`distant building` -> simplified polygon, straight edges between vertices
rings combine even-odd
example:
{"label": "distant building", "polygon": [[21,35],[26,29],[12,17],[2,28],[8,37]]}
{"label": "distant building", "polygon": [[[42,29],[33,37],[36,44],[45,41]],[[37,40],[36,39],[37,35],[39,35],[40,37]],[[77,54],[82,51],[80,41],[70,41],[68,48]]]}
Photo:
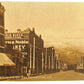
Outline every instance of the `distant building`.
{"label": "distant building", "polygon": [[60,69],[60,63],[59,54],[56,54],[55,51],[54,47],[47,47],[49,48],[44,48],[44,54],[43,52],[44,56],[43,54],[44,57],[42,58],[43,60],[42,64],[43,66],[43,72],[51,73],[52,72],[61,70]]}
{"label": "distant building", "polygon": [[42,66],[41,68],[42,64],[42,52],[44,47],[44,43],[42,37],[41,39],[41,35],[39,36],[36,34],[34,28],[32,29],[34,30],[30,30],[29,28],[23,31],[20,30],[22,29],[17,29],[17,32],[8,32],[8,30],[5,31],[5,41],[6,39],[5,43],[8,44],[12,45],[11,44],[13,45],[13,49],[16,50],[18,50],[22,52],[24,60],[24,73],[28,73],[30,69],[31,71],[31,73],[41,73],[42,71]]}
{"label": "distant building", "polygon": [[60,71],[61,65],[60,53],[55,53],[55,69],[56,71]]}
{"label": "distant building", "polygon": [[84,56],[82,56],[81,59],[81,61],[75,65],[75,71],[81,72],[84,73]]}

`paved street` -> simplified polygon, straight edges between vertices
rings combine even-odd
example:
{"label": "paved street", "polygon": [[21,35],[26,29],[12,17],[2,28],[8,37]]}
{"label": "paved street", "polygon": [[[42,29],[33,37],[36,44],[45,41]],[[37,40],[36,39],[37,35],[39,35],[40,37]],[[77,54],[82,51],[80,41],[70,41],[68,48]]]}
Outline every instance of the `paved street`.
{"label": "paved street", "polygon": [[72,70],[68,71],[62,71],[50,74],[45,74],[37,76],[26,78],[18,79],[12,80],[15,81],[54,81],[59,80],[57,81],[62,80],[84,80],[84,74],[77,72],[75,72]]}

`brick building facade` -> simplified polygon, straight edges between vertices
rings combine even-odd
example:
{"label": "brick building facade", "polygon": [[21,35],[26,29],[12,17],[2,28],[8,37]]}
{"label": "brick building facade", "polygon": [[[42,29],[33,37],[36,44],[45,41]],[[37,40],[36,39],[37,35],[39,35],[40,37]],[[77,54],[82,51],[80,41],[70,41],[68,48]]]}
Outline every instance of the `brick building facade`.
{"label": "brick building facade", "polygon": [[4,8],[1,4],[0,2],[0,52],[4,52],[4,46],[5,42],[4,35],[4,13],[5,9]]}
{"label": "brick building facade", "polygon": [[60,68],[60,60],[58,59],[59,55],[57,54],[55,54],[55,50],[54,47],[52,47],[44,48],[44,42],[40,34],[40,36],[39,36],[36,34],[34,28],[31,30],[29,28],[25,29],[27,30],[21,31],[21,29],[17,29],[17,32],[15,32],[11,33],[7,31],[9,30],[6,30],[5,37],[6,42],[5,40],[6,45],[8,44],[13,46],[13,49],[16,50],[20,51],[23,55],[24,62],[23,63],[23,67],[24,65],[23,69],[23,73],[25,74],[29,73],[34,74],[44,73],[48,73],[58,71],[60,70],[59,66]]}
{"label": "brick building facade", "polygon": [[11,59],[6,55],[8,54],[5,54],[5,40],[4,27],[4,14],[5,10],[1,3],[0,4],[0,76],[7,76],[11,74],[8,72],[12,71],[9,69],[15,66],[15,65]]}
{"label": "brick building facade", "polygon": [[32,73],[41,73],[42,71],[42,66],[41,68],[42,64],[42,53],[44,46],[43,47],[44,43],[42,39],[40,34],[40,36],[39,36],[36,34],[34,28],[32,29],[34,30],[30,30],[29,28],[27,29],[23,31],[22,32],[19,28],[17,31],[18,32],[13,33],[9,33],[7,29],[6,32],[5,39],[6,41],[5,42],[6,44],[10,44],[11,45],[12,44],[13,45],[13,49],[20,50],[18,51],[22,52],[24,60],[24,73],[28,73],[30,71]]}
{"label": "brick building facade", "polygon": [[8,72],[8,75],[11,75],[9,76],[14,75],[23,75],[23,60],[22,53],[17,50],[13,50],[13,46],[9,44],[6,44],[5,51],[5,52],[10,59],[15,63],[15,66],[11,67],[9,67],[9,71],[11,72]]}

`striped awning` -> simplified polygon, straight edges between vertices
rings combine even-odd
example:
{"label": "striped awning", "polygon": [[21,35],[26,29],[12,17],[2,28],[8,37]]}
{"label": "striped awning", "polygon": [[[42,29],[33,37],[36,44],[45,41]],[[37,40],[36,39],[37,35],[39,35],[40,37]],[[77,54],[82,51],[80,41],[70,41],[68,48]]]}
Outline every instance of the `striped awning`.
{"label": "striped awning", "polygon": [[0,66],[15,66],[15,62],[14,64],[13,61],[4,53],[0,53]]}

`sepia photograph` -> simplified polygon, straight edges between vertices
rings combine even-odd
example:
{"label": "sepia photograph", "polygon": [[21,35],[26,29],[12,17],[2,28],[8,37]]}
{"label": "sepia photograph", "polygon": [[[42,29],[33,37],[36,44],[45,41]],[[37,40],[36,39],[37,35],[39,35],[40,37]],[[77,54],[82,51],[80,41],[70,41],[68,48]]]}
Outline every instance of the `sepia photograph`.
{"label": "sepia photograph", "polygon": [[17,1],[0,1],[0,81],[77,81],[79,80],[84,81],[84,2],[35,2],[21,1],[15,2]]}

